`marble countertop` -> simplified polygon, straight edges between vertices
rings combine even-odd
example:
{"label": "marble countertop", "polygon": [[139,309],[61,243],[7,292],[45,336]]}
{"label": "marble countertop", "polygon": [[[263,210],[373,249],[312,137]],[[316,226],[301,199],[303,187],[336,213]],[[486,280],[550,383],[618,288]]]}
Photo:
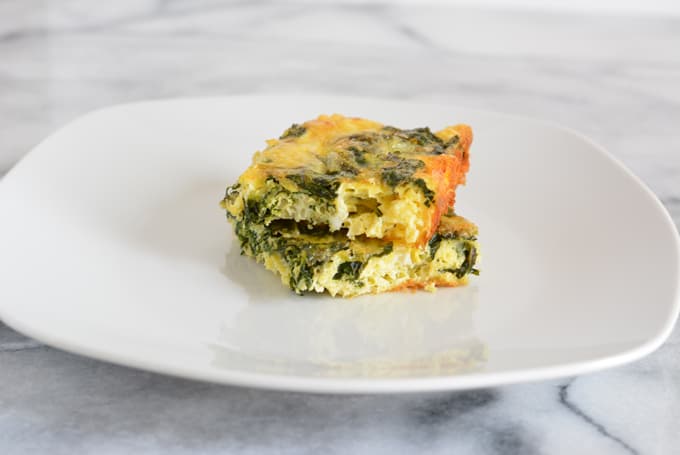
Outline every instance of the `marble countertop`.
{"label": "marble countertop", "polygon": [[[0,10],[0,176],[51,130],[90,110],[119,102],[162,97],[308,91],[435,101],[517,113],[558,122],[584,132],[609,149],[653,189],[679,224],[680,208],[680,18],[581,15],[570,13],[477,10],[450,6],[341,5],[325,1],[307,5],[270,1],[182,1],[178,0],[105,2],[18,0],[4,0]],[[62,352],[26,338],[0,323],[0,453],[259,453],[283,453],[634,454],[679,454],[680,436],[680,337],[677,330],[658,352],[627,366],[570,379],[457,393],[343,397],[274,392],[205,384],[115,366]]]}

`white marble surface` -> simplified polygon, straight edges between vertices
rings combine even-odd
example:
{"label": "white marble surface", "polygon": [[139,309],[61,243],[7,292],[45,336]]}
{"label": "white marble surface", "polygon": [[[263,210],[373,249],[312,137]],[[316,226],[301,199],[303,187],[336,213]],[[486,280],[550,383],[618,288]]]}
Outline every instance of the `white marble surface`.
{"label": "white marble surface", "polygon": [[[0,175],[10,168],[27,150],[56,127],[89,110],[119,102],[160,97],[308,91],[449,102],[528,115],[562,123],[586,133],[612,151],[655,191],[679,223],[680,213],[680,19],[498,11],[441,6],[302,4],[262,1],[83,1],[5,0],[0,3]],[[0,453],[288,453],[627,454],[680,454],[680,337],[677,330],[659,351],[632,365],[572,379],[467,392],[429,395],[339,397],[273,392],[209,385],[118,367],[58,351],[23,337],[0,323]]]}

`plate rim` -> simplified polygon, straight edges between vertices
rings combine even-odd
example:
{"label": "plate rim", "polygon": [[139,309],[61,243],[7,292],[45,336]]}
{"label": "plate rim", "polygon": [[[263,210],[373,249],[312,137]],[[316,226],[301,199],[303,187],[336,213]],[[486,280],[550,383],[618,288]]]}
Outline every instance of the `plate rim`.
{"label": "plate rim", "polygon": [[[0,302],[0,321],[13,329],[45,344],[68,352],[127,367],[188,379],[244,387],[312,393],[355,394],[385,394],[466,390],[553,379],[589,373],[630,363],[654,352],[668,339],[677,321],[680,310],[680,234],[666,207],[645,183],[605,148],[584,134],[567,126],[552,121],[516,114],[456,105],[457,109],[483,114],[490,114],[522,121],[557,130],[575,137],[589,146],[625,175],[660,213],[664,226],[672,235],[676,275],[670,312],[661,329],[654,336],[635,346],[614,354],[602,356],[583,361],[574,361],[556,365],[498,372],[473,372],[457,375],[434,377],[388,378],[332,378],[262,373],[228,369],[194,371],[150,359],[144,361],[69,341],[30,325],[30,321],[13,318],[9,310]],[[389,97],[351,96],[322,93],[265,93],[220,96],[184,97],[152,99],[110,105],[87,112],[71,120],[49,134],[20,159],[0,180],[0,194],[7,185],[46,142],[64,130],[89,117],[119,108],[128,108],[143,105],[182,102],[226,102],[236,99],[258,99],[262,100],[303,98],[388,103],[443,107],[445,103],[414,100],[398,100]]]}
{"label": "plate rim", "polygon": [[664,328],[664,332],[640,345],[617,354],[604,356],[586,361],[571,362],[558,365],[493,373],[477,372],[437,377],[359,379],[355,378],[333,378],[246,372],[238,370],[225,369],[215,370],[201,370],[200,374],[193,370],[150,360],[141,361],[136,358],[93,348],[81,344],[63,341],[12,318],[6,319],[4,314],[0,314],[2,322],[21,333],[52,347],[71,353],[129,368],[203,382],[258,389],[310,393],[319,393],[349,395],[354,394],[395,394],[471,390],[523,383],[536,382],[573,376],[604,370],[630,363],[650,354],[660,347],[667,338],[675,324],[671,324]]}

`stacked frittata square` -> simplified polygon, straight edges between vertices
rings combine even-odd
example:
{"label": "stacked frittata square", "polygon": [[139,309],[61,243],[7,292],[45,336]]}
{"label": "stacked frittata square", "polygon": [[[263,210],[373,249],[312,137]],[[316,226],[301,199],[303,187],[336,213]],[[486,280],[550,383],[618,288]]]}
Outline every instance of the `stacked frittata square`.
{"label": "stacked frittata square", "polygon": [[404,130],[359,118],[351,118],[334,114],[291,126],[279,139],[268,140],[266,149],[255,154],[252,164],[227,191],[222,203],[240,241],[242,253],[253,257],[269,269],[279,274],[283,282],[299,293],[311,291],[346,297],[406,288],[433,288],[437,286],[456,286],[466,283],[468,274],[478,272],[474,267],[477,256],[476,226],[453,212],[456,186],[464,182],[469,165],[469,149],[472,139],[471,129],[465,125],[450,126],[434,134],[427,128]]}

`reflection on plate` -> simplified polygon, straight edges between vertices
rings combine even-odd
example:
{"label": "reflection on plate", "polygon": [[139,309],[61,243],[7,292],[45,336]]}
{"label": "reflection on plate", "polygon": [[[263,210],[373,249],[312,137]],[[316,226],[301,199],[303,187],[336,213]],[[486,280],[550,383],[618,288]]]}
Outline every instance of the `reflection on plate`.
{"label": "reflection on plate", "polygon": [[[230,368],[236,364],[247,364],[257,371],[280,374],[306,374],[318,376],[404,377],[460,374],[480,368],[484,364],[486,354],[484,345],[474,334],[473,313],[476,309],[478,289],[475,285],[456,289],[443,289],[433,293],[424,292],[392,293],[360,297],[345,301],[322,299],[312,295],[297,297],[296,301],[278,302],[274,299],[245,305],[221,327],[216,343],[212,345],[215,365]],[[250,270],[249,265],[261,270],[250,258],[242,258],[244,270]],[[296,358],[298,352],[307,352],[303,362]],[[271,289],[278,283],[268,284],[262,288]],[[292,292],[284,287],[284,292]]]}

